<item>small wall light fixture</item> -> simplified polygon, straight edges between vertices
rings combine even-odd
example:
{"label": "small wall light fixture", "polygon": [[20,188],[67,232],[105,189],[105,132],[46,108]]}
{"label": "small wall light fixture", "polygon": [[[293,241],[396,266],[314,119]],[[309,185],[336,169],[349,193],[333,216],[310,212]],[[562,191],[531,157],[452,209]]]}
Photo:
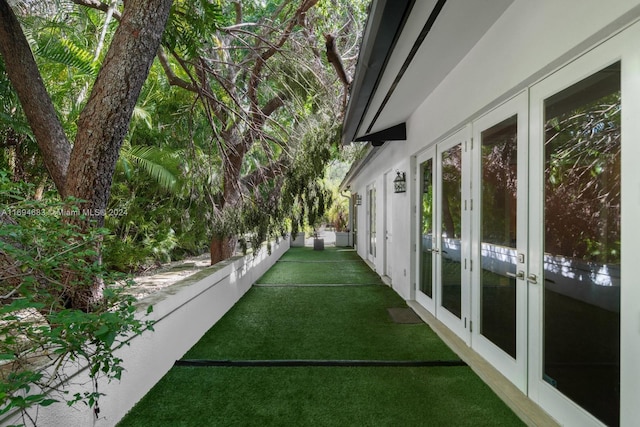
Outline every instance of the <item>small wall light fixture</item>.
{"label": "small wall light fixture", "polygon": [[362,205],[362,196],[360,194],[356,194],[355,203],[356,206],[358,206]]}
{"label": "small wall light fixture", "polygon": [[397,175],[393,182],[394,184],[394,193],[405,193],[406,191],[406,179],[405,172],[396,171]]}

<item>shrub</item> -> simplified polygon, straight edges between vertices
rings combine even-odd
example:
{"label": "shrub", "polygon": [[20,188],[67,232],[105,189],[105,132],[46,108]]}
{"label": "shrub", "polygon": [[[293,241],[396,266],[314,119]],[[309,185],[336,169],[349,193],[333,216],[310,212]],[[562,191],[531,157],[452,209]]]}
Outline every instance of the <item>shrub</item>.
{"label": "shrub", "polygon": [[[0,416],[12,411],[21,411],[25,422],[37,423],[28,409],[38,405],[47,406],[59,401],[65,401],[70,405],[83,401],[97,412],[100,394],[97,387],[99,378],[120,379],[123,370],[121,361],[113,351],[125,342],[126,337],[152,328],[152,323],[136,317],[135,299],[123,293],[131,283],[125,276],[108,271],[100,261],[99,250],[107,230],[94,227],[83,230],[63,218],[67,215],[83,217],[74,200],[41,202],[25,200],[15,189],[15,183],[11,183],[11,192],[6,177],[0,176],[0,246]],[[64,387],[64,367],[70,364],[88,366],[92,384],[88,390],[72,395]],[[69,292],[85,287],[94,290],[95,299],[84,309],[69,307]]]}

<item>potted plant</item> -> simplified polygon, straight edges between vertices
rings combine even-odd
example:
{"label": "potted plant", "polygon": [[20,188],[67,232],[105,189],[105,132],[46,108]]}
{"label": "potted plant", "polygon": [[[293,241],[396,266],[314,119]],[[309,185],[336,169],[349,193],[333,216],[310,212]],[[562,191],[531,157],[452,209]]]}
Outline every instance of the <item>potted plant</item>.
{"label": "potted plant", "polygon": [[305,246],[305,233],[302,231],[301,231],[294,233],[292,232],[290,235],[290,246],[293,247],[301,247]]}
{"label": "potted plant", "polygon": [[324,250],[324,239],[319,237],[319,235],[317,229],[314,229],[314,234],[313,232],[314,238],[314,250]]}
{"label": "potted plant", "polygon": [[342,210],[338,210],[334,220],[335,234],[336,237],[335,242],[336,247],[345,247],[350,246],[350,233],[348,227],[348,214]]}

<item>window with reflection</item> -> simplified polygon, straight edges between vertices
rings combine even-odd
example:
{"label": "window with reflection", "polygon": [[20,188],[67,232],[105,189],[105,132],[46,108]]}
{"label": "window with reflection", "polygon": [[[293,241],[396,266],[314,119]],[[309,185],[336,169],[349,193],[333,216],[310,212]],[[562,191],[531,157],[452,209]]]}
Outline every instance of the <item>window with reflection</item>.
{"label": "window with reflection", "polygon": [[429,159],[421,165],[422,174],[421,193],[421,227],[420,240],[421,250],[420,287],[420,291],[432,299],[433,295],[433,194],[433,159]]}
{"label": "window with reflection", "polygon": [[482,154],[481,165],[482,174],[481,215],[481,319],[480,333],[512,357],[516,358],[516,281],[515,277],[517,262],[516,239],[517,177],[517,115],[481,132],[481,150]]}
{"label": "window with reflection", "polygon": [[619,425],[620,295],[620,181],[621,123],[620,62],[609,67],[547,99],[545,105],[544,285],[544,379],[574,401],[608,425]]}
{"label": "window with reflection", "polygon": [[462,177],[461,173],[462,159],[462,145],[458,144],[441,153],[442,175],[442,187],[441,224],[441,242],[440,246],[441,256],[442,296],[442,306],[461,319],[461,292],[462,288],[461,281],[462,272],[461,255],[462,201],[461,186]]}
{"label": "window with reflection", "polygon": [[369,253],[372,257],[376,257],[376,191],[374,187],[369,190],[369,248]]}

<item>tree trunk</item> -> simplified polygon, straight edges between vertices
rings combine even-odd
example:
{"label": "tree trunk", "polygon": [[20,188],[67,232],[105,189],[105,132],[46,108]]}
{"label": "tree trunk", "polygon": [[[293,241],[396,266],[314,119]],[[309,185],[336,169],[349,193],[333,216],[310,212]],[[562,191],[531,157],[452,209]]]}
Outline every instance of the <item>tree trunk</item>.
{"label": "tree trunk", "polygon": [[66,187],[66,194],[88,201],[86,207],[91,216],[102,226],[104,219],[104,214],[109,198],[112,179],[121,146],[128,130],[131,117],[140,92],[159,47],[168,16],[172,0],[128,0],[119,25],[116,31],[87,103],[78,120],[78,130],[69,164]]}
{"label": "tree trunk", "polygon": [[[232,207],[237,205],[241,198],[241,180],[240,182],[242,163],[246,150],[246,145],[242,143],[242,138],[235,128],[224,135],[225,140],[233,149],[227,150],[224,155],[223,186],[223,194],[222,201],[219,207],[221,211],[228,207]],[[237,236],[220,236],[216,234],[214,229],[214,235],[211,240],[210,246],[211,266],[217,263],[233,256],[237,242]]]}
{"label": "tree trunk", "polygon": [[[168,16],[172,0],[129,0],[127,4],[87,103],[78,120],[78,130],[70,160],[66,183],[66,194],[87,201],[81,207],[88,220],[95,220],[97,226],[103,226],[114,172],[122,143],[128,131],[130,120],[139,95],[159,47]],[[71,289],[66,292],[70,306],[83,308],[100,297],[103,284],[98,280],[85,289]],[[83,226],[94,226],[85,222]]]}
{"label": "tree trunk", "polygon": [[6,0],[0,0],[0,53],[5,63],[7,74],[17,94],[27,119],[36,139],[44,160],[45,165],[58,189],[64,197],[65,180],[71,151],[71,147],[58,118],[53,104],[47,92],[26,38],[16,17]]}
{"label": "tree trunk", "polygon": [[214,237],[211,242],[210,248],[211,266],[221,261],[228,259],[234,255],[237,242],[237,238],[233,237],[226,237],[220,238],[218,237]]}
{"label": "tree trunk", "polygon": [[[130,120],[140,92],[159,47],[169,14],[172,0],[127,0],[121,20],[105,58],[87,103],[78,120],[76,139],[72,148],[65,135],[21,27],[6,0],[0,0],[0,52],[5,62],[7,73],[17,93],[49,171],[62,197],[72,196],[86,201],[81,210],[87,220],[95,220],[94,224],[76,217],[67,217],[67,221],[77,222],[84,228],[103,225],[114,171],[120,148],[128,130]],[[64,290],[61,296],[68,307],[88,310],[90,302],[100,297],[101,283],[96,279],[93,284]],[[74,272],[69,270],[68,275],[72,280]]]}

